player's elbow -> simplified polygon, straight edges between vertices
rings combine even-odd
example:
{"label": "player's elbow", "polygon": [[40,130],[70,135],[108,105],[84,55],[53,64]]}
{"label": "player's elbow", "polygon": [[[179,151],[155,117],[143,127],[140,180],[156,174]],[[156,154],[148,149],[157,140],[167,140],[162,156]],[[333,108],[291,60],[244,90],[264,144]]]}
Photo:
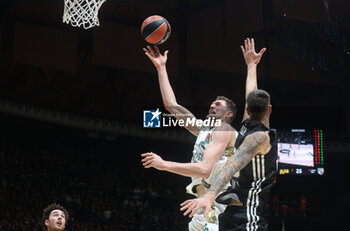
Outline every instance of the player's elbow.
{"label": "player's elbow", "polygon": [[206,179],[210,176],[210,172],[208,171],[204,173],[203,174],[202,178]]}
{"label": "player's elbow", "polygon": [[171,113],[174,113],[176,108],[178,105],[176,102],[164,100],[163,102],[164,104],[165,109]]}
{"label": "player's elbow", "polygon": [[206,165],[202,166],[201,167],[200,172],[201,176],[200,177],[205,179],[209,177],[211,172],[211,168],[208,166],[204,166]]}

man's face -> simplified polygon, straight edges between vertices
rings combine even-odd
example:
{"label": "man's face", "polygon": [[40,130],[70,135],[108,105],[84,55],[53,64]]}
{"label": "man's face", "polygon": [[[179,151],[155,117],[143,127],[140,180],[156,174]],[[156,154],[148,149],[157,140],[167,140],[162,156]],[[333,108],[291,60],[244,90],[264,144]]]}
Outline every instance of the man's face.
{"label": "man's face", "polygon": [[215,100],[210,106],[209,111],[207,117],[207,118],[212,117],[217,118],[215,119],[225,120],[226,115],[230,112],[228,109],[226,105],[226,101],[224,100]]}
{"label": "man's face", "polygon": [[49,219],[46,219],[45,222],[46,227],[47,225],[48,231],[59,231],[64,230],[66,222],[66,220],[64,212],[60,210],[56,209],[57,210],[53,210],[50,214]]}

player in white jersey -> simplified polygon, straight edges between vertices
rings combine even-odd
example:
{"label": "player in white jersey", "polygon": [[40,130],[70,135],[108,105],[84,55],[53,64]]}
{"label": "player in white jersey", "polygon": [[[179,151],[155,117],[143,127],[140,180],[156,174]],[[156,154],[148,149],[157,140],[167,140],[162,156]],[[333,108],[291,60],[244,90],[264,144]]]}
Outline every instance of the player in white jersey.
{"label": "player in white jersey", "polygon": [[[205,193],[226,163],[230,157],[234,154],[234,148],[227,148],[219,161],[217,161],[213,167],[209,176],[205,180],[204,178],[192,177],[192,182],[186,188],[187,193],[194,195],[198,197]],[[202,212],[196,213],[189,224],[189,230],[218,230],[218,215],[225,211],[226,205],[220,204],[214,201],[210,214],[206,217],[204,217]],[[206,149],[211,140],[216,127],[202,127],[199,132],[195,143],[191,163],[197,163],[201,162]],[[227,189],[231,184],[227,184],[224,188]],[[235,135],[237,138],[238,133],[235,131]],[[235,203],[239,203],[238,201]]]}
{"label": "player in white jersey", "polygon": [[[191,163],[182,163],[167,161],[163,160],[160,156],[154,153],[146,153],[142,154],[143,165],[147,168],[153,167],[159,170],[163,170],[192,178],[192,182],[187,188],[187,192],[197,196],[200,196],[206,192],[206,187],[210,187],[211,181],[220,170],[225,163],[227,158],[232,155],[236,138],[235,130],[230,124],[234,118],[236,111],[236,106],[232,101],[225,97],[219,96],[210,106],[207,118],[211,117],[221,121],[221,125],[216,127],[200,127],[195,123],[188,124],[185,128],[194,135],[198,137],[194,149]],[[169,81],[166,69],[167,51],[162,55],[159,51],[158,47],[154,45],[154,49],[149,46],[143,50],[156,67],[163,101],[165,107],[177,120],[197,120],[193,114],[187,109],[177,103],[176,98]],[[218,220],[217,215],[223,211],[226,206],[213,203],[211,215],[205,218],[202,213],[197,213],[189,224],[189,231],[218,230]]]}

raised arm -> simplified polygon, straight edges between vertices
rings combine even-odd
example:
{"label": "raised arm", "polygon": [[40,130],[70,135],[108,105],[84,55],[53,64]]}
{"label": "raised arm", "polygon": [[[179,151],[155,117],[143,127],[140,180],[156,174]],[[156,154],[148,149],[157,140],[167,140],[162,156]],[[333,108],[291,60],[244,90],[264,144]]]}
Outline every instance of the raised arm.
{"label": "raised arm", "polygon": [[221,190],[230,180],[233,176],[247,165],[252,159],[255,155],[260,154],[266,154],[270,147],[268,134],[265,132],[256,132],[246,137],[241,145],[230,160],[223,169],[213,183],[207,193],[200,198],[191,200],[188,200],[181,204],[181,211],[187,210],[183,215],[191,214],[188,216],[192,217],[199,209],[204,209],[206,215],[207,215],[214,200]]}
{"label": "raised arm", "polygon": [[[194,115],[190,111],[184,107],[178,104],[175,95],[171,86],[169,80],[166,68],[167,57],[168,51],[165,51],[163,56],[160,52],[158,46],[154,46],[154,49],[148,45],[147,48],[143,48],[143,49],[156,68],[158,73],[159,84],[164,105],[167,110],[177,119],[196,119]],[[200,127],[196,126],[190,126],[184,127],[189,131],[197,137]]]}
{"label": "raised arm", "polygon": [[160,156],[154,153],[145,153],[140,156],[144,157],[142,161],[145,168],[149,168],[152,167],[161,170],[185,176],[191,177],[208,178],[210,174],[215,163],[220,160],[225,150],[233,139],[235,139],[234,133],[232,127],[228,124],[224,123],[218,128],[217,128],[213,135],[213,137],[203,155],[203,158],[201,162],[191,163],[181,163],[163,160]]}
{"label": "raised arm", "polygon": [[[247,99],[248,94],[252,91],[258,89],[257,82],[257,66],[260,61],[262,56],[266,50],[266,48],[262,48],[259,52],[260,53],[256,53],[255,48],[255,43],[253,38],[248,38],[244,40],[244,46],[241,45],[241,48],[245,62],[247,66],[246,88],[245,99]],[[244,116],[242,121],[247,120],[248,116],[245,106]]]}

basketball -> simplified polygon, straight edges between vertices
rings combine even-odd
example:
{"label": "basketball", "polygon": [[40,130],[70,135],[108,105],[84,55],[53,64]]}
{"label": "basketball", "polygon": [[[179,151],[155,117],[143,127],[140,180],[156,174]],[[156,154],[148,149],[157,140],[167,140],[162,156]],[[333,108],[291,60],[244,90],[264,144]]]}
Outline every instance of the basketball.
{"label": "basketball", "polygon": [[170,25],[166,19],[161,16],[155,15],[154,15],[145,19],[142,24],[141,29],[141,33],[146,42],[147,42],[154,45],[159,45],[165,42],[169,37],[171,33],[171,29]]}

